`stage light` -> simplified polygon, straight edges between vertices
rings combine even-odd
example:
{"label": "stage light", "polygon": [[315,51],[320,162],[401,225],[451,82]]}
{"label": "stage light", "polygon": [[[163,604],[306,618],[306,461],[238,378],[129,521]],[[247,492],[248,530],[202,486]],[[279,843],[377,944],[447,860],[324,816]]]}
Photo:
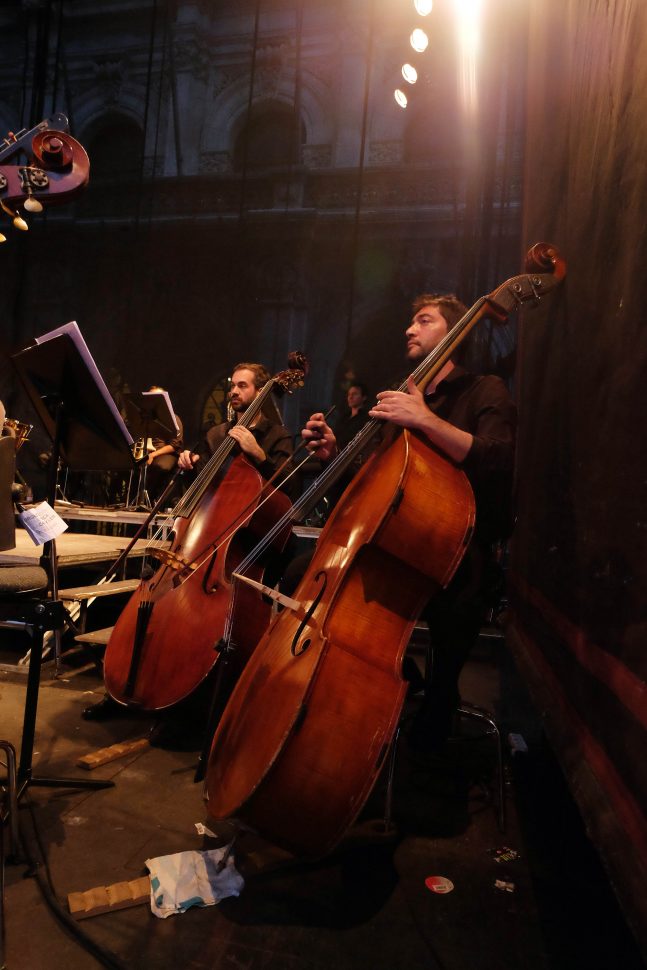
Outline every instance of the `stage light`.
{"label": "stage light", "polygon": [[480,34],[483,0],[454,0],[459,54],[459,87],[463,108],[469,115],[475,115],[478,103],[478,61],[481,41]]}
{"label": "stage light", "polygon": [[407,63],[402,66],[402,76],[408,83],[412,84],[416,83],[418,75],[417,71],[413,65]]}
{"label": "stage light", "polygon": [[476,56],[480,43],[480,26],[483,4],[482,0],[454,0],[455,12],[460,46],[472,56]]}
{"label": "stage light", "polygon": [[429,43],[428,35],[420,28],[415,28],[410,37],[410,42],[412,47],[416,52],[421,53],[425,51]]}
{"label": "stage light", "polygon": [[417,12],[421,16],[427,16],[431,12],[433,5],[433,0],[414,0],[414,6]]}
{"label": "stage light", "polygon": [[397,103],[401,108],[406,109],[408,101],[406,94],[400,89],[396,89],[394,93],[394,97]]}

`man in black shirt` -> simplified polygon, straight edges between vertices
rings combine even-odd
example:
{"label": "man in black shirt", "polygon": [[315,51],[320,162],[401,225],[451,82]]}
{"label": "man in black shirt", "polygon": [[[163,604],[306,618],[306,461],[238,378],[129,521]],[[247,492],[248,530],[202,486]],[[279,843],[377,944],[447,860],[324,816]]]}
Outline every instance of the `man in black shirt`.
{"label": "man in black shirt", "polygon": [[206,459],[215,452],[227,436],[234,439],[242,451],[264,478],[269,479],[283,462],[292,455],[292,436],[279,420],[278,413],[274,422],[261,412],[249,428],[238,423],[271,376],[262,364],[244,362],[236,365],[233,371],[229,393],[229,403],[233,419],[210,428],[206,436],[203,456],[186,450],[179,455],[179,466],[183,469],[191,469],[201,458]]}
{"label": "man in black shirt", "polygon": [[[459,702],[458,676],[478,635],[487,608],[492,543],[507,537],[511,529],[516,409],[501,378],[493,376],[480,377],[469,373],[449,359],[421,394],[410,377],[407,392],[385,391],[378,394],[376,404],[368,415],[423,434],[436,449],[465,471],[474,491],[476,503],[475,533],[463,561],[448,587],[430,601],[423,614],[431,629],[432,668],[423,703],[411,733],[411,742],[426,749],[441,745],[449,734],[453,715]],[[424,294],[414,301],[412,321],[406,331],[408,360],[417,363],[428,355],[467,310],[454,295]],[[337,442],[322,414],[314,414],[302,433],[310,449],[325,462],[337,453]]]}
{"label": "man in black shirt", "polygon": [[356,382],[349,387],[347,393],[347,412],[343,414],[335,426],[335,435],[338,447],[341,450],[348,444],[369,419],[366,403],[368,394],[366,386],[362,383]]}

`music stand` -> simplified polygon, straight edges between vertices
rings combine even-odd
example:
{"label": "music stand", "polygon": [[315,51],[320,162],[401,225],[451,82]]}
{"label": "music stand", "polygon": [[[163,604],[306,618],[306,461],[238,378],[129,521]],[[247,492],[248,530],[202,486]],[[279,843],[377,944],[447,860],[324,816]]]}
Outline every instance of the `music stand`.
{"label": "music stand", "polygon": [[[72,470],[129,470],[133,467],[132,440],[76,324],[70,323],[37,339],[36,344],[10,356],[21,382],[52,441],[52,452],[48,480],[48,502],[54,508],[59,458]],[[112,786],[112,782],[76,779],[33,777],[32,761],[43,649],[43,631],[49,629],[59,633],[64,625],[64,608],[59,598],[55,540],[44,543],[42,562],[48,574],[50,598],[40,604],[36,612],[40,619],[35,625],[36,633],[30,653],[27,690],[18,776],[21,794],[30,785],[97,789]]]}
{"label": "music stand", "polygon": [[143,438],[144,444],[139,476],[138,491],[133,504],[126,507],[132,510],[150,511],[151,503],[147,492],[146,483],[148,462],[147,445],[149,438],[156,437],[164,439],[178,434],[175,418],[167,391],[151,391],[149,392],[134,392],[124,395],[126,415],[129,428],[135,439]]}

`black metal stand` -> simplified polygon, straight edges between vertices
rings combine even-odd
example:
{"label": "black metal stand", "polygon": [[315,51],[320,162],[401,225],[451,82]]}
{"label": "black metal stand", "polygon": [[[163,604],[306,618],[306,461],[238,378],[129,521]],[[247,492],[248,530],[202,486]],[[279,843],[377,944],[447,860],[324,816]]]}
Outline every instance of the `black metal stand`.
{"label": "black metal stand", "polygon": [[133,501],[128,500],[127,504],[124,507],[126,511],[138,511],[151,512],[152,505],[147,488],[147,478],[148,462],[147,445],[149,438],[149,426],[150,420],[148,416],[144,414],[143,419],[143,454],[139,462],[139,466],[137,470],[137,492]]}
{"label": "black metal stand", "polygon": [[[131,438],[75,324],[70,324],[41,338],[36,343],[11,357],[25,389],[53,442],[48,489],[48,502],[54,508],[59,460],[63,458],[68,468],[83,470],[128,470],[132,467]],[[57,641],[57,664],[60,651],[60,634],[65,625],[66,612],[58,596],[56,543],[52,540],[44,544],[43,565],[47,568],[49,597],[44,599],[17,588],[14,595],[0,599],[0,617],[20,620],[32,628],[33,634],[30,655],[20,758],[17,774],[18,798],[32,785],[94,789],[112,787],[114,782],[32,776],[32,761],[45,631],[54,631]]]}
{"label": "black metal stand", "polygon": [[30,655],[20,754],[17,772],[17,801],[30,786],[100,789],[114,786],[114,782],[83,779],[44,777],[33,775],[32,764],[43,648],[44,631],[61,629],[65,622],[65,611],[61,601],[27,599],[22,600],[19,593],[15,598],[0,600],[0,618],[13,620],[24,623],[33,629],[32,645]]}
{"label": "black metal stand", "polygon": [[138,491],[133,502],[126,505],[126,509],[132,511],[150,511],[152,505],[147,488],[147,473],[148,465],[147,444],[151,436],[162,436],[175,434],[175,419],[163,394],[147,393],[131,393],[125,396],[125,405],[130,431],[136,439],[143,438],[143,454],[138,472]]}
{"label": "black metal stand", "polygon": [[236,648],[232,642],[223,639],[214,648],[219,651],[220,655],[217,665],[217,669],[212,700],[210,707],[201,750],[194,778],[196,784],[204,779],[213,738],[231,692],[231,686],[230,682]]}

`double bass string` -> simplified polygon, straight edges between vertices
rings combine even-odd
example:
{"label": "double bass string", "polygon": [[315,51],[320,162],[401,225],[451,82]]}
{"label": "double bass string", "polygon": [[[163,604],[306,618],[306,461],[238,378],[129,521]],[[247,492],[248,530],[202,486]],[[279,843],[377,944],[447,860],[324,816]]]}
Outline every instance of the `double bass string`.
{"label": "double bass string", "polygon": [[[294,461],[295,457],[306,448],[304,440],[297,447],[293,454],[285,459],[269,480],[265,482],[261,491],[262,499],[255,504],[255,500],[250,501],[229,524],[225,530],[211,540],[208,546],[194,557],[193,565],[196,570],[212,555],[220,549],[222,545],[229,540],[247,514],[252,510],[257,511],[275,494],[279,486],[270,487],[274,481],[278,479],[287,465]],[[312,456],[308,453],[287,475],[281,479],[281,486],[285,485],[303,466]],[[328,418],[336,408],[335,404],[324,414],[324,419]]]}
{"label": "double bass string", "polygon": [[[163,533],[164,529],[178,517],[189,517],[197,503],[221,466],[234,448],[236,442],[231,438],[226,436],[221,444],[211,457],[173,509],[159,526],[149,541],[149,548]],[[259,394],[249,406],[240,422],[246,428],[256,418],[273,387],[273,379],[268,381]]]}
{"label": "double bass string", "polygon": [[[210,542],[208,546],[197,555],[192,563],[193,568],[197,570],[213,553],[218,551],[231,537],[239,526],[242,519],[249,513],[254,503],[250,502],[223,531]],[[255,511],[261,508],[273,495],[277,491],[278,487],[269,488],[272,482],[280,475],[283,470],[306,446],[303,440],[293,454],[284,460],[272,477],[265,484],[261,493],[266,492],[265,496],[253,507]],[[312,455],[308,454],[280,481],[282,485],[288,482],[303,466]],[[334,411],[336,406],[333,405],[324,415],[325,419]],[[258,546],[242,561],[247,564],[249,556],[253,554]],[[278,533],[271,532],[272,540]],[[283,521],[287,526],[288,518],[284,517]],[[254,558],[245,568],[254,563]],[[264,545],[259,555],[266,549]],[[236,572],[241,571],[238,566]],[[182,582],[190,577],[186,577]]]}

